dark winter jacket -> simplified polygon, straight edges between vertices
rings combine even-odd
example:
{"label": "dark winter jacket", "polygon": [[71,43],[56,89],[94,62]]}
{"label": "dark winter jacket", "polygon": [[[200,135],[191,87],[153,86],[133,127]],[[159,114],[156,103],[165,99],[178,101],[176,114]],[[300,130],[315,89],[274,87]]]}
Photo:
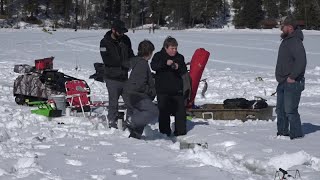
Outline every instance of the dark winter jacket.
{"label": "dark winter jacket", "polygon": [[134,56],[132,48],[130,39],[125,35],[118,40],[114,40],[111,36],[112,32],[108,31],[100,42],[100,53],[104,63],[105,67],[104,77],[108,79],[118,80],[119,81],[123,81],[127,80],[128,75],[129,63],[129,59]]}
{"label": "dark winter jacket", "polygon": [[[156,53],[153,57],[151,64],[151,68],[155,71],[156,71],[155,82],[156,90],[157,94],[178,95],[183,95],[183,84],[182,75],[186,73],[187,72],[187,68],[185,64],[184,57],[184,56],[178,53],[175,56],[171,57],[167,54],[164,48],[161,51]],[[173,60],[175,64],[176,62],[178,65],[178,69],[176,70],[172,68],[173,67],[167,65],[167,60]]]}
{"label": "dark winter jacket", "polygon": [[148,98],[152,100],[155,98],[156,94],[155,89],[155,85],[148,62],[144,59],[141,57],[135,57],[130,59],[130,67],[131,71],[129,79],[126,82],[124,88],[124,99],[126,104],[133,105],[139,102],[140,100]]}
{"label": "dark winter jacket", "polygon": [[303,42],[302,42],[304,38],[302,31],[299,28],[283,40],[279,48],[278,56],[275,74],[276,78],[276,80],[280,83],[284,82],[289,77],[292,79],[296,80],[300,80],[305,77],[304,76],[306,67],[307,60],[306,59],[306,53],[304,47]]}

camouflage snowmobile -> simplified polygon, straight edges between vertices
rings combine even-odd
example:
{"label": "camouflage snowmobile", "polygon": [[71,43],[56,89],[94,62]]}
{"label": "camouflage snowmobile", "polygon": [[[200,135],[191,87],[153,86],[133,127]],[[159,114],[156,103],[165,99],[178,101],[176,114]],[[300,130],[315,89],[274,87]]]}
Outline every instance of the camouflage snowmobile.
{"label": "camouflage snowmobile", "polygon": [[76,80],[78,79],[73,77],[63,74],[65,73],[58,72],[58,70],[53,70],[53,65],[52,60],[53,62],[54,57],[50,57],[42,59],[35,60],[35,66],[25,65],[27,64],[19,65],[15,65],[14,72],[21,74],[15,79],[14,83],[13,94],[15,97],[15,102],[20,105],[28,104],[28,102],[39,101],[46,101],[52,95],[65,95],[65,81]]}

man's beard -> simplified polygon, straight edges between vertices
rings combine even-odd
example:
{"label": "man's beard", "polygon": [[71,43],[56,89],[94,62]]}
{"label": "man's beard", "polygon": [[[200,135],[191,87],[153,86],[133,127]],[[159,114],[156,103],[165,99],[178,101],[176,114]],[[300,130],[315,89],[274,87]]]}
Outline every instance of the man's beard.
{"label": "man's beard", "polygon": [[123,34],[119,34],[118,36],[118,33],[114,33],[114,37],[118,40],[119,39],[123,36]]}
{"label": "man's beard", "polygon": [[288,37],[289,33],[285,32],[284,32],[279,36],[283,39],[286,39],[284,38]]}

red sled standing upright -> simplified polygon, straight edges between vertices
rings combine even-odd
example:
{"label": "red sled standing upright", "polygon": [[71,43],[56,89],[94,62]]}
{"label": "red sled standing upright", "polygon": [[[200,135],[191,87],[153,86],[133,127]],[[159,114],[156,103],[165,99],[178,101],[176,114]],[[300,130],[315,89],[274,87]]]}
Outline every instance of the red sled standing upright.
{"label": "red sled standing upright", "polygon": [[207,51],[203,48],[200,48],[196,50],[192,57],[190,64],[190,72],[189,72],[191,80],[191,96],[189,101],[187,105],[187,108],[191,108],[193,106],[197,92],[197,91],[199,84],[201,78],[205,67],[208,61],[210,54],[211,53]]}

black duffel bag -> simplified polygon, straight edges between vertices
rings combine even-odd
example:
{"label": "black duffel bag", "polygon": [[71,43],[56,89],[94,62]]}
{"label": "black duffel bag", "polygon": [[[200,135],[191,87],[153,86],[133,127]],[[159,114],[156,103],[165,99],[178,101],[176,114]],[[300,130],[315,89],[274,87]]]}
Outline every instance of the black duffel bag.
{"label": "black duffel bag", "polygon": [[250,103],[247,99],[243,98],[236,98],[232,99],[228,99],[224,100],[223,105],[224,109],[249,109],[250,107]]}
{"label": "black duffel bag", "polygon": [[65,87],[65,82],[68,81],[75,80],[79,80],[79,79],[69,76],[61,72],[59,72],[56,70],[44,70],[39,78],[41,82],[45,84],[53,90],[60,92],[66,92]]}

